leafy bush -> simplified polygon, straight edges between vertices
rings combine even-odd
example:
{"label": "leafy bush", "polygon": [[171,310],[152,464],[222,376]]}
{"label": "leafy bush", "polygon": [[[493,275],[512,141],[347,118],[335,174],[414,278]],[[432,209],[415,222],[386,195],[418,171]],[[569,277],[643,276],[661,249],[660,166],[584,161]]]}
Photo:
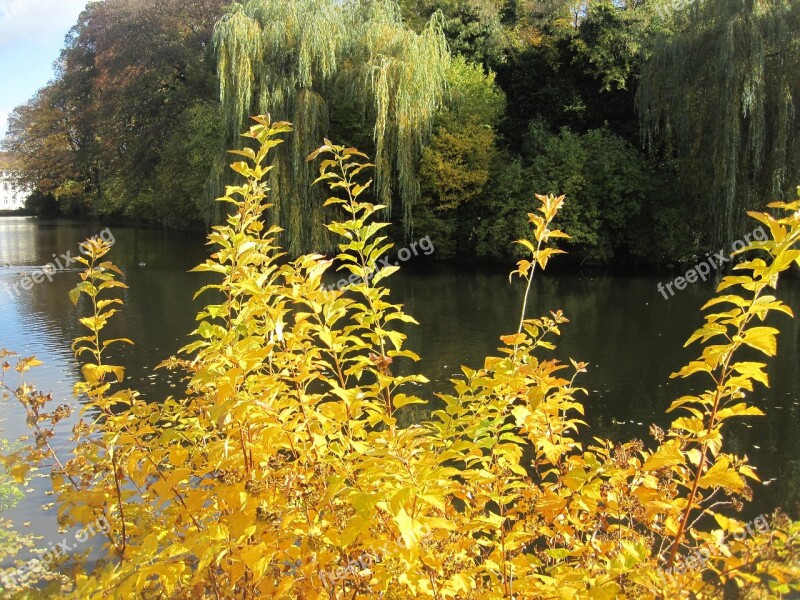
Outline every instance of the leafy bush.
{"label": "leafy bush", "polygon": [[[25,596],[30,596],[29,590],[33,586],[46,586],[48,582],[61,579],[59,574],[48,568],[41,567],[31,570],[26,568],[23,577],[21,569],[27,564],[18,558],[22,553],[34,550],[38,537],[29,534],[25,535],[18,532],[12,519],[7,516],[7,512],[18,505],[23,496],[23,486],[18,482],[26,482],[30,464],[16,464],[6,459],[7,454],[13,456],[14,450],[18,449],[18,444],[10,444],[6,438],[0,438],[0,461],[2,465],[0,469],[0,563],[8,566],[0,567],[0,590],[7,590],[1,597],[17,593],[28,592]],[[6,367],[0,375],[0,388],[4,387]],[[0,360],[4,361],[11,354],[0,350]],[[0,397],[5,401],[9,396],[8,389],[3,389]]]}
{"label": "leafy bush", "polygon": [[[720,597],[726,585],[755,590],[767,585],[774,596],[800,588],[800,525],[775,514],[767,527],[737,536],[744,524],[720,509],[750,496],[746,481],[757,478],[745,459],[722,451],[722,426],[730,419],[762,413],[743,399],[758,384],[767,384],[763,363],[734,359],[746,348],[773,357],[777,330],[755,324],[772,311],[792,312],[769,293],[781,272],[800,259],[800,202],[773,205],[784,216],[752,215],[768,227],[774,239],[750,246],[762,256],[740,265],[741,274],[725,278],[709,308],[724,304],[690,340],[703,343],[701,355],[674,376],[705,376],[710,383],[707,391],[677,400],[670,408],[682,412],[666,433],[654,427],[652,449],[639,440],[618,444],[597,438],[586,448],[575,439],[583,409],[576,379],[587,365],[573,361],[566,365],[544,356],[568,319],[558,310],[543,318],[525,317],[533,274],[559,252],[548,243],[565,235],[552,228],[564,197],[539,196],[540,208],[528,216],[534,236],[518,241],[527,254],[514,272],[528,282],[518,327],[479,368],[465,368],[429,421],[402,428],[397,419],[408,406],[425,403],[408,386],[424,378],[396,374],[400,362],[419,358],[403,348],[404,336],[392,325],[415,322],[388,298],[382,282],[398,268],[384,266],[368,277],[388,249],[377,205],[362,201],[369,164],[360,152],[327,142],[309,158],[320,159],[320,179],[336,194],[326,202],[345,216],[327,227],[343,239],[335,262],[315,253],[287,261],[274,241],[280,230],[264,226],[266,156],[291,126],[261,116],[246,135],[259,145],[236,152],[246,159],[231,166],[247,180],[221,198],[236,210],[208,237],[216,252],[196,270],[219,274],[210,303],[199,314],[193,342],[162,367],[183,369],[190,375],[187,396],[148,405],[132,390],[119,388],[125,369],[104,362],[105,347],[128,340],[104,340],[100,334],[122,301],[113,298],[119,272],[105,257],[109,247],[101,240],[90,242],[82,280],[70,296],[92,308],[81,321],[88,334],[75,340],[75,354],[85,360],[76,393],[87,398],[72,457],[52,472],[62,525],[85,524],[103,516],[109,523],[106,563],[74,577],[74,598],[289,598],[512,598]],[[13,459],[54,458],[46,430],[64,416],[63,408],[47,414],[42,395],[26,384],[11,392],[31,413],[36,443]],[[324,289],[321,276],[335,264],[358,280],[345,291]],[[705,563],[688,570],[680,558],[704,547]],[[17,368],[22,374],[36,363],[25,358]]]}
{"label": "leafy bush", "polygon": [[523,154],[526,162],[510,166],[500,172],[492,188],[494,196],[487,204],[478,229],[478,255],[486,257],[501,258],[507,255],[510,241],[523,234],[526,226],[524,216],[528,202],[527,190],[535,189],[553,193],[562,192],[570,199],[555,223],[572,236],[568,246],[577,259],[597,264],[608,264],[620,253],[625,257],[630,251],[630,239],[652,240],[652,230],[632,232],[631,227],[642,224],[638,217],[643,207],[658,201],[651,181],[653,174],[644,156],[624,140],[606,128],[592,130],[581,136],[565,127],[557,134],[550,133],[541,121],[533,121],[530,125]]}
{"label": "leafy bush", "polygon": [[464,215],[480,211],[486,196],[492,194],[489,185],[491,174],[498,164],[498,154],[495,128],[502,114],[506,100],[494,82],[494,74],[484,74],[482,67],[468,62],[459,56],[451,62],[448,72],[448,91],[447,106],[437,117],[432,138],[422,152],[420,163],[421,194],[414,211],[414,228],[431,237],[437,250],[436,255],[438,259],[450,258],[468,249],[458,242],[469,235],[461,231],[465,221]]}
{"label": "leafy bush", "polygon": [[504,153],[505,166],[496,173],[490,185],[491,192],[482,202],[480,208],[474,218],[475,253],[481,259],[501,260],[506,259],[510,253],[521,251],[513,246],[513,241],[527,235],[528,225],[523,216],[529,203],[529,179],[522,163],[518,158],[513,159]]}

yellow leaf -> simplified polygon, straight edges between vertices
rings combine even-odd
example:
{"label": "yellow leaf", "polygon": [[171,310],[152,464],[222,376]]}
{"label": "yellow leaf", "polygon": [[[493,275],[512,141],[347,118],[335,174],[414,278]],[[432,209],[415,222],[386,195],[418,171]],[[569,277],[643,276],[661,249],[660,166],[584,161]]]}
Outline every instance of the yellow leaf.
{"label": "yellow leaf", "polygon": [[693,403],[701,401],[697,396],[683,396],[672,403],[666,412],[670,412],[683,405],[689,403]]}
{"label": "yellow leaf", "polygon": [[26,479],[27,475],[31,468],[29,464],[22,462],[13,466],[10,470],[10,474],[13,479],[19,483],[24,483]]}
{"label": "yellow leaf", "polygon": [[741,465],[739,468],[740,473],[745,476],[754,480],[760,482],[761,480],[752,468],[746,465]]}
{"label": "yellow leaf", "polygon": [[29,369],[43,364],[42,362],[34,357],[27,357],[19,360],[18,364],[16,365],[15,370],[21,373],[24,373],[29,370]]}
{"label": "yellow leaf", "polygon": [[685,378],[695,373],[700,372],[712,373],[712,367],[707,362],[699,361],[692,361],[678,372],[671,375],[671,378],[681,377]]}
{"label": "yellow leaf", "polygon": [[242,559],[247,566],[253,573],[256,578],[262,577],[264,573],[268,558],[268,553],[264,544],[257,544],[259,545],[249,546],[242,550],[240,555]]}
{"label": "yellow leaf", "polygon": [[733,526],[738,526],[736,521],[718,513],[714,513],[714,517],[717,522],[724,531],[730,531],[735,528]]}
{"label": "yellow leaf", "polygon": [[730,468],[728,460],[724,458],[720,458],[712,467],[708,472],[701,477],[698,483],[701,488],[712,487],[721,487],[733,491],[738,491],[744,487],[744,482],[739,474],[734,470]]}
{"label": "yellow leaf", "polygon": [[181,446],[177,446],[170,449],[170,463],[176,467],[180,467],[184,465],[188,456],[188,449]]}
{"label": "yellow leaf", "polygon": [[734,371],[743,376],[758,382],[769,388],[769,382],[767,374],[763,371],[767,364],[756,362],[749,362],[743,361],[733,364],[731,367]]}
{"label": "yellow leaf", "polygon": [[720,410],[717,416],[717,420],[721,421],[727,418],[735,416],[763,416],[766,414],[754,406],[750,406],[745,403],[741,403]]}
{"label": "yellow leaf", "polygon": [[425,404],[425,401],[417,397],[413,396],[408,396],[404,394],[397,394],[392,400],[393,405],[396,409],[400,409],[404,406],[414,404]]}
{"label": "yellow leaf", "polygon": [[762,352],[766,355],[771,357],[776,355],[777,347],[776,335],[780,332],[776,329],[771,327],[756,327],[747,330],[742,338],[743,343]]}
{"label": "yellow leaf", "polygon": [[666,443],[659,448],[656,452],[648,457],[642,468],[647,471],[657,470],[666,467],[684,463],[685,459],[683,454],[680,449],[674,443]]}
{"label": "yellow leaf", "polygon": [[517,345],[521,343],[525,340],[526,336],[527,335],[520,333],[517,334],[501,336],[501,341],[505,344],[509,346]]}
{"label": "yellow leaf", "polygon": [[399,512],[394,517],[396,523],[407,548],[411,548],[415,546],[423,536],[421,531],[423,528],[420,523],[417,522],[412,519],[402,507]]}

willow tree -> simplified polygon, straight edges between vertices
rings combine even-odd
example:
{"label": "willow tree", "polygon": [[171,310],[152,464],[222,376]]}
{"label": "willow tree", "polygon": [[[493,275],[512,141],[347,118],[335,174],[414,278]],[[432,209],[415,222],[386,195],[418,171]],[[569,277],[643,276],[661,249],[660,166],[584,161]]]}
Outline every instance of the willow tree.
{"label": "willow tree", "polygon": [[[321,0],[249,0],[232,4],[227,14],[217,23],[214,34],[221,99],[226,116],[229,142],[243,129],[250,115],[266,113],[294,124],[293,137],[279,151],[270,182],[274,220],[287,231],[285,242],[291,253],[329,247],[320,193],[310,186],[315,174],[305,158],[330,131],[338,111],[347,110],[372,132],[376,167],[375,188],[378,198],[410,231],[412,208],[419,195],[417,164],[422,146],[430,134],[431,123],[442,101],[450,55],[439,23],[434,19],[418,34],[404,27],[397,4],[389,1]],[[399,207],[391,208],[396,195],[400,201]]]}
{"label": "willow tree", "polygon": [[799,0],[703,0],[669,13],[675,33],[658,38],[651,57],[644,66],[637,101],[646,140],[652,147],[659,144],[674,152],[684,176],[702,202],[707,202],[714,227],[712,242],[728,245],[744,230],[744,209],[751,209],[768,200],[784,197],[800,182],[800,135],[796,106],[800,98],[800,6]]}

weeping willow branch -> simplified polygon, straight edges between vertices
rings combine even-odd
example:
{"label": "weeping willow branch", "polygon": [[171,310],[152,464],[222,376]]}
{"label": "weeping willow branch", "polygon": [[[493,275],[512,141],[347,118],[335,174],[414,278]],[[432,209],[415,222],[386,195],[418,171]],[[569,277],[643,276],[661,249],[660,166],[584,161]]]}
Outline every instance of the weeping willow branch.
{"label": "weeping willow branch", "polygon": [[[372,131],[376,169],[375,192],[379,202],[386,205],[410,232],[414,205],[419,195],[417,164],[422,147],[430,135],[431,122],[442,103],[450,57],[439,19],[434,19],[420,35],[404,27],[397,4],[386,0],[365,3],[335,0],[249,0],[241,4],[235,2],[215,27],[214,41],[217,57],[220,96],[227,122],[229,145],[252,114],[270,114],[276,119],[293,121],[295,128],[291,141],[279,150],[269,184],[274,201],[273,222],[285,230],[284,242],[292,254],[333,246],[324,225],[326,219],[318,189],[309,185],[315,176],[305,159],[324,137],[332,137],[331,122],[341,106],[355,107],[364,128]],[[400,201],[399,210],[391,204],[396,195]]]}
{"label": "weeping willow branch", "polygon": [[701,203],[708,203],[715,228],[712,241],[717,245],[729,243],[743,231],[745,210],[763,208],[762,200],[787,196],[800,179],[800,141],[796,105],[800,98],[800,43],[796,33],[800,27],[800,4],[795,0],[704,0],[673,14],[676,33],[659,38],[643,70],[637,101],[646,143],[651,147],[660,146],[677,156],[681,172]]}

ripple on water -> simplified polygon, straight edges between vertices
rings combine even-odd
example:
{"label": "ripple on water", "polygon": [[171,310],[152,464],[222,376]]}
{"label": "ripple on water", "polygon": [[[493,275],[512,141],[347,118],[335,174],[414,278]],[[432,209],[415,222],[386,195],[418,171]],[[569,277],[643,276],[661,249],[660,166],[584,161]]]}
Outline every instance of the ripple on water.
{"label": "ripple on water", "polygon": [[[36,298],[30,291],[13,298],[7,291],[6,282],[15,275],[7,270],[0,270],[0,347],[16,352],[19,356],[35,356],[44,363],[27,373],[27,379],[43,392],[53,394],[53,407],[66,402],[77,408],[71,419],[60,422],[50,443],[56,450],[68,448],[72,425],[78,420],[78,406],[71,389],[77,378],[78,371],[63,324],[56,322],[44,312],[36,309]],[[53,499],[45,495],[51,488],[50,481],[48,477],[37,477],[32,479],[19,504],[4,514],[16,523],[20,531],[43,537],[36,545],[41,549],[60,539],[54,510],[42,511],[42,504]],[[25,411],[19,403],[10,399],[2,409],[2,437],[12,441],[31,432],[25,424]],[[5,376],[6,383],[14,387],[20,382],[16,372],[10,371]],[[31,527],[22,527],[22,523],[29,523]],[[14,365],[13,358],[8,361]]]}

